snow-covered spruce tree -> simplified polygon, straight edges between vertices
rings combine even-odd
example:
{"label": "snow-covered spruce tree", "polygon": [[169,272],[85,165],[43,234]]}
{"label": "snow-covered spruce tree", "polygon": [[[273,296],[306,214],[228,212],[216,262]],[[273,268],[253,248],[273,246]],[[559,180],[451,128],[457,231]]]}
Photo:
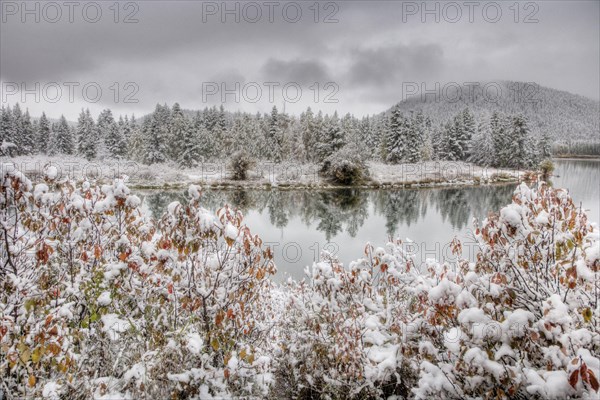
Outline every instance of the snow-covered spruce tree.
{"label": "snow-covered spruce tree", "polygon": [[11,107],[7,105],[6,107],[2,106],[0,116],[0,155],[6,155],[10,156],[16,154],[16,150],[14,125],[14,121],[12,112]]}
{"label": "snow-covered spruce tree", "polygon": [[408,138],[410,134],[410,126],[409,122],[402,114],[398,106],[393,109],[389,118],[388,127],[386,132],[385,145],[386,162],[396,164],[403,162],[408,158]]}
{"label": "snow-covered spruce tree", "polygon": [[14,151],[14,155],[19,155],[23,154],[23,118],[23,114],[21,110],[20,106],[17,102],[12,110],[12,125],[11,142],[15,144]]}
{"label": "snow-covered spruce tree", "polygon": [[37,149],[38,153],[43,154],[47,154],[48,150],[48,144],[51,139],[51,133],[50,124],[47,118],[45,113],[43,112],[38,122],[37,127],[36,142],[37,140]]}
{"label": "snow-covered spruce tree", "polygon": [[279,117],[279,114],[276,106],[274,106],[269,117],[268,122],[266,136],[266,144],[268,153],[267,158],[268,159],[275,162],[282,162],[282,156],[283,131],[280,125],[281,121]]}
{"label": "snow-covered spruce tree", "polygon": [[183,167],[191,167],[196,165],[200,160],[200,152],[199,143],[196,132],[193,128],[191,123],[184,114],[179,104],[175,103],[172,109],[170,124],[170,157],[179,165]]}
{"label": "snow-covered spruce tree", "polygon": [[532,166],[534,164],[535,150],[533,147],[533,143],[530,137],[530,131],[524,116],[518,115],[510,118],[510,124],[505,143],[504,142],[505,149],[500,153],[504,153],[506,158],[506,164],[500,166],[505,166],[513,168],[520,168]]}
{"label": "snow-covered spruce tree", "polygon": [[475,119],[472,113],[469,108],[465,108],[462,114],[462,129],[460,137],[460,141],[463,151],[462,160],[466,160],[469,156],[470,152],[470,147],[472,143],[472,140],[475,135],[476,131],[476,124]]}
{"label": "snow-covered spruce tree", "polygon": [[472,140],[470,148],[468,161],[478,165],[488,167],[494,165],[495,161],[494,148],[494,144],[491,130],[489,122],[484,120],[480,124]]}
{"label": "snow-covered spruce tree", "polygon": [[410,163],[415,163],[421,160],[423,141],[425,134],[425,118],[422,112],[420,111],[411,113],[410,123],[410,129],[408,130],[406,154],[406,161]]}
{"label": "snow-covered spruce tree", "polygon": [[144,120],[143,127],[143,132],[145,140],[145,163],[150,164],[165,162],[168,160],[169,150],[169,141],[170,131],[169,133],[171,115],[170,108],[166,105],[157,104],[156,108],[152,115]]}
{"label": "snow-covered spruce tree", "polygon": [[205,161],[211,159],[215,154],[215,143],[211,135],[210,131],[207,127],[206,112],[203,113],[197,112],[193,120],[193,128],[197,136],[198,144],[200,152],[200,160]]}
{"label": "snow-covered spruce tree", "polygon": [[552,139],[548,133],[545,130],[538,138],[536,146],[537,150],[537,156],[538,160],[542,161],[546,159],[550,159],[552,156]]}
{"label": "snow-covered spruce tree", "polygon": [[198,165],[202,160],[202,151],[197,131],[194,130],[189,124],[183,133],[182,143],[186,146],[181,148],[181,152],[177,160],[177,164],[183,167],[193,167]]}
{"label": "snow-covered spruce tree", "polygon": [[494,151],[495,157],[494,166],[499,167],[503,167],[507,166],[511,156],[509,152],[509,128],[506,117],[495,112],[491,115],[490,122],[490,126],[494,147]]}
{"label": "snow-covered spruce tree", "polygon": [[57,123],[53,125],[53,130],[52,140],[50,144],[52,148],[54,154],[72,155],[75,151],[75,143],[74,134],[67,121],[63,114]]}
{"label": "snow-covered spruce tree", "polygon": [[300,132],[305,153],[308,161],[310,162],[314,161],[315,156],[316,152],[316,147],[317,137],[316,128],[315,117],[310,107],[309,106],[305,112],[301,113],[299,121],[300,127]]}
{"label": "snow-covered spruce tree", "polygon": [[372,118],[368,116],[363,117],[359,123],[358,129],[359,133],[359,141],[365,145],[366,145],[365,153],[368,160],[375,159],[379,159],[380,153],[380,137],[379,133],[374,125],[374,122]]}
{"label": "snow-covered spruce tree", "polygon": [[111,110],[107,109],[102,111],[98,117],[98,122],[97,127],[100,134],[100,137],[104,145],[99,147],[104,149],[105,154],[102,154],[102,150],[100,150],[99,155],[111,158],[120,158],[126,155],[126,141],[122,131],[119,127],[114,118]]}
{"label": "snow-covered spruce tree", "polygon": [[461,128],[459,119],[455,117],[453,121],[450,121],[445,124],[441,133],[441,158],[450,161],[457,161],[462,158],[461,135],[460,130]]}
{"label": "snow-covered spruce tree", "polygon": [[316,148],[317,159],[321,162],[325,161],[325,159],[333,154],[344,146],[345,142],[344,132],[342,131],[339,118],[336,111],[332,116],[327,115],[323,118],[323,122],[321,128],[318,132]]}
{"label": "snow-covered spruce tree", "polygon": [[354,147],[363,147],[365,143],[361,141],[360,133],[359,129],[358,122],[354,116],[348,113],[340,120],[340,126],[342,131],[345,138],[345,143],[350,144]]}
{"label": "snow-covered spruce tree", "polygon": [[146,143],[146,139],[145,134],[146,130],[144,130],[143,126],[138,125],[136,120],[133,115],[129,122],[130,135],[127,144],[127,155],[128,159],[133,160],[137,162],[144,162],[145,157]]}
{"label": "snow-covered spruce tree", "polygon": [[24,155],[28,155],[33,154],[37,152],[36,143],[36,133],[33,126],[30,115],[28,110],[26,110],[22,118],[22,137],[19,144],[20,148],[20,154]]}
{"label": "snow-covered spruce tree", "polygon": [[94,159],[97,155],[97,150],[99,134],[93,119],[88,109],[81,111],[78,120],[78,124],[76,129],[78,142],[77,146],[79,155],[80,155],[88,160]]}

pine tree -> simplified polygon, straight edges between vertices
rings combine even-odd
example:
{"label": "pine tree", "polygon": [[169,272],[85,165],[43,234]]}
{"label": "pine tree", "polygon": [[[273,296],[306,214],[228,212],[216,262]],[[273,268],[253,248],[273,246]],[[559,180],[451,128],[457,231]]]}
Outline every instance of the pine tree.
{"label": "pine tree", "polygon": [[452,121],[447,122],[444,127],[442,134],[442,141],[441,148],[443,160],[452,161],[457,161],[462,159],[463,155],[463,151],[461,139],[462,133],[462,128],[460,118],[455,117]]}
{"label": "pine tree", "polygon": [[77,130],[77,148],[80,155],[88,160],[93,160],[97,155],[98,135],[98,130],[90,113],[89,109],[81,111],[78,119]]}
{"label": "pine tree", "polygon": [[364,147],[364,144],[361,140],[360,133],[357,121],[349,112],[340,121],[342,132],[346,144],[352,144],[357,147]]}
{"label": "pine tree", "polygon": [[552,150],[551,152],[552,141],[551,137],[548,132],[549,131],[545,131],[539,136],[536,148],[537,146],[538,159],[541,161],[545,159],[548,159],[552,157]]}
{"label": "pine tree", "polygon": [[315,158],[316,137],[314,115],[310,107],[308,107],[307,111],[302,113],[300,116],[300,133],[307,161],[312,162]]}
{"label": "pine tree", "polygon": [[210,132],[206,124],[207,120],[208,111],[206,110],[202,113],[198,111],[194,117],[192,124],[193,125],[193,129],[196,134],[198,142],[199,153],[200,161],[203,162],[210,159],[214,156],[214,142]]}
{"label": "pine tree", "polygon": [[473,138],[470,151],[468,161],[478,165],[488,167],[493,165],[495,160],[494,151],[494,146],[490,124],[489,122],[483,121],[480,124]]}
{"label": "pine tree", "polygon": [[379,153],[380,137],[375,133],[376,131],[373,125],[372,119],[368,116],[362,118],[358,126],[359,136],[359,142],[366,145],[365,154],[366,159],[378,158]]}
{"label": "pine tree", "polygon": [[175,103],[172,108],[169,130],[169,157],[177,163],[185,150],[186,150],[184,141],[188,133],[189,127],[189,123],[182,110],[179,104]]}
{"label": "pine tree", "polygon": [[13,114],[9,105],[5,109],[3,106],[1,110],[0,121],[0,155],[12,156],[16,155],[15,131]]}
{"label": "pine tree", "polygon": [[282,158],[283,132],[280,126],[280,120],[277,108],[275,105],[272,110],[271,114],[268,120],[268,129],[267,133],[266,144],[268,148],[268,159],[275,162],[281,162]]}
{"label": "pine tree", "polygon": [[491,117],[490,122],[490,128],[492,136],[492,140],[494,145],[494,166],[501,167],[507,166],[510,155],[508,145],[506,124],[503,118],[498,113],[494,112]]}
{"label": "pine tree", "polygon": [[100,114],[98,118],[98,131],[100,132],[100,136],[104,142],[104,148],[107,154],[101,154],[101,156],[106,156],[110,158],[122,158],[126,153],[126,142],[122,132],[119,128],[114,118],[110,109],[105,109]]}
{"label": "pine tree", "polygon": [[424,117],[424,121],[422,125],[422,141],[420,158],[425,161],[428,161],[434,159],[433,135],[432,126],[432,120],[428,117]]}
{"label": "pine tree", "polygon": [[20,104],[16,103],[13,109],[13,114],[12,118],[13,124],[12,142],[14,143],[16,147],[15,151],[16,155],[20,155],[25,154],[24,149],[24,137],[23,114],[19,105]]}
{"label": "pine tree", "polygon": [[73,155],[75,147],[74,142],[73,133],[64,115],[61,115],[59,122],[55,126],[53,130],[54,132],[54,139],[53,150],[58,154],[69,155]]}
{"label": "pine tree", "polygon": [[317,149],[318,162],[322,162],[328,157],[336,152],[346,144],[344,134],[341,128],[340,121],[337,112],[333,112],[335,113],[330,117],[326,115],[323,122],[322,128],[318,136]]}
{"label": "pine tree", "polygon": [[468,108],[465,108],[462,114],[462,121],[461,127],[462,129],[460,133],[459,140],[462,151],[461,160],[465,160],[468,158],[470,150],[469,148],[473,137],[476,131],[476,125],[475,120],[473,115]]}
{"label": "pine tree", "polygon": [[30,115],[28,110],[26,110],[23,116],[22,121],[22,137],[20,143],[21,149],[20,154],[25,155],[34,154],[36,151],[36,133],[33,126]]}
{"label": "pine tree", "polygon": [[[135,116],[132,116],[131,120],[129,120],[129,128],[130,132],[127,149],[127,156],[128,158],[137,162],[144,162],[146,156],[145,152],[146,148],[146,140],[145,133],[147,132],[144,128],[139,126],[136,121]],[[146,121],[150,121],[150,118],[147,118]]]}
{"label": "pine tree", "polygon": [[413,115],[409,123],[410,125],[407,132],[406,145],[406,161],[410,163],[415,163],[421,160],[421,156],[425,126],[425,118],[422,112],[420,111]]}
{"label": "pine tree", "polygon": [[170,126],[170,108],[166,105],[162,106],[158,103],[155,110],[150,119],[147,119],[148,123],[144,122],[144,132],[146,140],[146,152],[145,163],[150,164],[159,163],[167,161],[169,152]]}
{"label": "pine tree", "polygon": [[47,118],[45,113],[43,112],[38,122],[37,127],[37,133],[36,137],[37,143],[37,151],[42,154],[48,154],[48,144],[51,139],[51,135],[50,124]]}
{"label": "pine tree", "polygon": [[410,128],[410,123],[402,114],[399,107],[397,105],[392,111],[392,113],[389,119],[389,123],[385,140],[385,144],[386,162],[394,164],[398,164],[408,159],[408,144]]}
{"label": "pine tree", "polygon": [[119,116],[118,126],[122,136],[126,144],[127,143],[128,144],[131,137],[132,131],[129,120],[127,114],[125,117],[121,116]]}
{"label": "pine tree", "polygon": [[186,126],[182,132],[182,145],[183,143],[182,151],[179,155],[177,162],[179,166],[186,167],[190,167],[197,166],[202,160],[202,153],[198,138],[198,132],[193,129],[190,125],[186,124]]}
{"label": "pine tree", "polygon": [[532,155],[534,154],[531,140],[529,136],[529,130],[526,119],[522,115],[518,115],[512,118],[512,124],[507,145],[510,157],[506,166],[514,168],[527,167],[531,166],[534,162]]}

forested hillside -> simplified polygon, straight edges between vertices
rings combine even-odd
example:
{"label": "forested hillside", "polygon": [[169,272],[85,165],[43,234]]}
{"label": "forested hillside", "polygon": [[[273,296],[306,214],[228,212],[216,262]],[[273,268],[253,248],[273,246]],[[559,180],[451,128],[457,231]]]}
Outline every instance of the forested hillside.
{"label": "forested hillside", "polygon": [[[600,105],[598,101],[564,91],[541,86],[532,82],[499,81],[475,85],[461,84],[450,84],[442,85],[436,90],[434,85],[418,88],[417,93],[396,104],[402,112],[420,111],[431,117],[434,123],[442,123],[466,107],[470,108],[477,117],[490,115],[494,112],[510,114],[522,114],[528,121],[533,133],[547,132],[553,139],[560,142],[573,141],[583,141],[596,142],[600,141]],[[414,88],[408,87],[405,92],[410,93]]]}

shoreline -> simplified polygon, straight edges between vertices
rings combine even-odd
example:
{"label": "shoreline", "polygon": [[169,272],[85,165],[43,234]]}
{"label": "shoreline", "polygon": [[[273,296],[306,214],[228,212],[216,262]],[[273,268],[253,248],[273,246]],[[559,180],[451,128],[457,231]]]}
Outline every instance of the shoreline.
{"label": "shoreline", "polygon": [[600,161],[600,155],[572,155],[566,154],[564,155],[556,155],[551,158],[554,160],[583,160],[590,161],[588,160],[593,160]]}
{"label": "shoreline", "polygon": [[416,189],[472,187],[502,185],[521,182],[525,180],[523,177],[513,177],[509,178],[501,178],[483,181],[471,180],[466,180],[454,181],[450,180],[428,181],[429,180],[410,182],[365,182],[354,185],[342,185],[325,182],[317,184],[288,183],[270,184],[267,182],[239,181],[201,182],[194,182],[156,185],[128,183],[129,189],[148,191],[160,191],[183,190],[188,188],[192,184],[197,186],[202,189],[225,191],[236,190],[263,190],[267,191],[274,190],[288,191],[299,190],[331,190],[350,189],[373,190],[408,189]]}
{"label": "shoreline", "polygon": [[43,182],[49,168],[54,169],[53,174],[59,180],[67,178],[80,182],[86,180],[103,184],[118,178],[125,178],[129,188],[135,190],[170,191],[187,189],[191,184],[207,190],[312,190],[357,189],[377,190],[382,189],[417,189],[421,188],[460,187],[517,183],[531,178],[535,171],[484,167],[460,161],[428,161],[412,164],[389,164],[373,161],[367,163],[369,174],[365,181],[352,185],[344,185],[333,182],[321,176],[317,164],[258,162],[255,167],[248,171],[248,179],[240,181],[230,179],[231,173],[227,161],[221,162],[204,163],[194,168],[181,169],[172,164],[145,165],[126,160],[100,160],[88,161],[78,157],[20,156],[1,160],[0,167],[5,168],[14,168],[26,174],[35,183]]}

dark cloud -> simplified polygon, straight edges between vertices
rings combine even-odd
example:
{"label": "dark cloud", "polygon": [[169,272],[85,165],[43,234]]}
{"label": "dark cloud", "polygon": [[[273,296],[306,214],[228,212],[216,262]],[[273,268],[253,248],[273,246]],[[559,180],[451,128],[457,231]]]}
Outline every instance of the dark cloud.
{"label": "dark cloud", "polygon": [[332,81],[332,79],[325,64],[316,60],[303,60],[298,58],[288,61],[286,61],[270,58],[261,69],[264,79],[280,82],[283,84],[293,82],[297,83],[304,86],[309,86],[316,82],[323,84]]}
{"label": "dark cloud", "polygon": [[[107,93],[112,82],[135,82],[139,89],[139,102],[134,104],[115,103],[109,96],[94,104],[82,103],[81,95],[74,103],[26,103],[34,115],[44,109],[75,116],[82,106],[97,110],[106,107],[138,113],[151,110],[157,102],[178,102],[187,108],[203,108],[202,87],[205,82],[221,82],[229,87],[237,82],[297,82],[303,85],[332,81],[339,84],[338,103],[315,103],[307,94],[297,103],[287,105],[292,113],[308,106],[328,112],[336,110],[358,114],[376,112],[399,100],[402,82],[465,82],[507,79],[529,81],[598,99],[600,59],[600,1],[565,1],[537,2],[536,23],[523,23],[522,18],[532,10],[521,7],[517,23],[509,3],[502,3],[503,17],[499,23],[490,23],[481,16],[482,2],[476,10],[474,22],[468,22],[466,10],[457,24],[431,18],[424,24],[418,14],[404,20],[402,11],[405,4],[399,1],[344,1],[319,3],[319,14],[315,15],[314,2],[298,2],[303,13],[297,22],[292,22],[296,8],[289,2],[277,3],[271,22],[264,2],[260,2],[262,17],[256,22],[249,21],[248,2],[137,1],[136,23],[123,23],[123,18],[134,10],[121,8],[118,23],[114,23],[113,2],[101,2],[103,15],[100,21],[92,24],[82,19],[81,10],[75,12],[75,22],[70,23],[63,18],[57,23],[28,21],[22,24],[19,16],[7,16],[7,21],[0,23],[0,81],[31,82],[100,82]],[[268,111],[273,104],[246,104],[242,101],[232,108],[250,111]],[[232,9],[238,8],[239,23],[234,14],[206,13],[208,5]],[[30,1],[28,7],[46,2]]]}
{"label": "dark cloud", "polygon": [[358,49],[352,54],[353,63],[348,73],[349,84],[359,87],[369,86],[380,88],[392,84],[399,84],[404,80],[417,80],[430,79],[437,73],[444,69],[443,51],[440,45],[430,44],[426,45],[398,45],[373,49]]}

